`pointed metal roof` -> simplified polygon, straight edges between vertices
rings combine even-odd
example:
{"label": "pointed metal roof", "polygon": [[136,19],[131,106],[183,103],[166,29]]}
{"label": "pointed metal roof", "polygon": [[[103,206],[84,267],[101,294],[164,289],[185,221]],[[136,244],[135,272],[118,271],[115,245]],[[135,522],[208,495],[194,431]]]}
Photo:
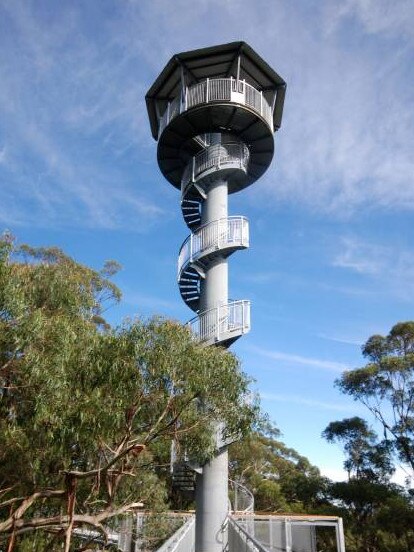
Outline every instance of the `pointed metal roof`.
{"label": "pointed metal roof", "polygon": [[155,106],[155,102],[167,103],[179,95],[181,91],[182,79],[189,85],[202,81],[207,78],[236,77],[239,62],[239,78],[244,79],[255,88],[264,92],[277,89],[278,93],[274,114],[274,122],[275,128],[280,127],[286,83],[246,42],[234,42],[180,53],[173,56],[162,71],[145,96],[153,136],[157,139],[158,125],[158,120]]}

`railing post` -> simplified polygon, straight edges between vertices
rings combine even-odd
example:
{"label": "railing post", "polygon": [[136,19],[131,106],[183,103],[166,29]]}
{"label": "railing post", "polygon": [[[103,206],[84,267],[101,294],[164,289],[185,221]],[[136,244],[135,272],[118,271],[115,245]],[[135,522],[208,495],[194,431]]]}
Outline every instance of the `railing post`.
{"label": "railing post", "polygon": [[285,547],[285,552],[292,552],[292,536],[291,525],[290,520],[285,519],[285,540],[286,538]]}
{"label": "railing post", "polygon": [[210,102],[209,101],[209,78],[207,78],[206,81],[206,103]]}
{"label": "railing post", "polygon": [[171,103],[169,100],[167,108],[167,118],[166,125],[168,125],[170,121],[170,107]]}
{"label": "railing post", "polygon": [[343,529],[343,522],[341,517],[337,521],[335,528],[337,544],[337,548],[338,552],[345,552],[345,543]]}
{"label": "railing post", "polygon": [[273,529],[272,517],[270,515],[269,520],[269,539],[270,549],[274,548],[273,547],[273,533],[272,529]]}
{"label": "railing post", "polygon": [[196,181],[195,180],[195,156],[193,156],[192,161],[192,182]]}
{"label": "railing post", "polygon": [[194,261],[193,260],[193,233],[191,233],[190,236],[190,262]]}
{"label": "railing post", "polygon": [[261,90],[260,93],[260,115],[263,116],[263,94]]}

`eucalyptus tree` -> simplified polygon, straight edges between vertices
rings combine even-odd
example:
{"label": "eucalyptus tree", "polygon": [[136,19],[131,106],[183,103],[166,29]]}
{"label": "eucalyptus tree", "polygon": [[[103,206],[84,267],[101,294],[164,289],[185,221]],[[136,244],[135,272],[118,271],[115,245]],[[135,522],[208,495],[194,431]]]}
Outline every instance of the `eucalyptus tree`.
{"label": "eucalyptus tree", "polygon": [[362,349],[363,356],[370,361],[363,367],[345,372],[337,383],[341,391],[362,402],[382,425],[384,432],[384,439],[393,445],[395,451],[402,462],[410,467],[412,475],[414,475],[414,321],[396,323],[387,336],[374,335],[369,338]]}
{"label": "eucalyptus tree", "polygon": [[105,308],[120,299],[120,292],[110,279],[117,266],[109,262],[100,272],[77,263],[58,249],[18,247],[6,236],[0,242],[0,537],[9,551],[30,544],[30,550],[52,549],[69,551],[75,548],[74,528],[89,527],[107,537],[106,524],[110,518],[134,508],[160,508],[166,499],[165,486],[157,475],[155,464],[167,461],[166,452],[173,437],[179,449],[201,460],[210,457],[215,450],[214,431],[216,418],[225,421],[227,430],[243,437],[257,417],[257,403],[248,399],[248,381],[234,356],[220,348],[204,348],[197,344],[186,328],[175,322],[161,319],[132,320],[112,329],[103,318]]}

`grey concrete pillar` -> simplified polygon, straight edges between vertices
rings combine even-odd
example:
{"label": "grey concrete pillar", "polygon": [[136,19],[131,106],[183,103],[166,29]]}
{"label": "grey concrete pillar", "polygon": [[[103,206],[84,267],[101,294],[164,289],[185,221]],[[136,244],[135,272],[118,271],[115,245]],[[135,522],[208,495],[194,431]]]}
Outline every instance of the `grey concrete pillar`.
{"label": "grey concrete pillar", "polygon": [[[227,259],[218,257],[209,267],[206,271],[205,277],[201,284],[200,307],[201,312],[228,302],[228,266]],[[226,181],[217,179],[217,181],[210,185],[206,199],[203,203],[201,217],[201,224],[207,224],[220,219],[227,218],[228,214],[228,186]]]}
{"label": "grey concrete pillar", "polygon": [[[226,522],[228,511],[228,454],[226,450],[219,454],[204,466],[202,474],[198,474],[196,480],[196,525],[195,552],[222,552],[227,542]],[[228,303],[228,268],[227,259],[218,257],[206,270],[205,278],[201,283],[200,312]],[[228,217],[228,187],[226,181],[218,179],[209,186],[206,199],[203,203],[201,216],[203,225],[224,218]],[[219,135],[212,138],[219,142]]]}
{"label": "grey concrete pillar", "polygon": [[202,474],[197,474],[196,481],[196,527],[195,552],[222,552],[227,542],[227,537],[226,520],[228,512],[228,454],[226,450],[204,465]]}

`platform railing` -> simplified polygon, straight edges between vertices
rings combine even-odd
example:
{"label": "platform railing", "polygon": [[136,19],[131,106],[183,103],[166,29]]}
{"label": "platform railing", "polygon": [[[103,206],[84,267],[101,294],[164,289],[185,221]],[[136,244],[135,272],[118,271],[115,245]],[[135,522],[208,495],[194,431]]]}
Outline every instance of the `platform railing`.
{"label": "platform railing", "polygon": [[202,343],[211,342],[211,343],[218,342],[231,338],[231,334],[238,335],[250,332],[250,301],[246,300],[239,300],[237,301],[232,301],[226,304],[215,307],[202,312],[187,323],[195,337]]}
{"label": "platform railing", "polygon": [[183,94],[175,98],[168,104],[166,109],[159,121],[159,138],[167,125],[179,114],[199,105],[212,102],[229,102],[236,103],[247,106],[263,118],[273,132],[273,118],[272,109],[262,92],[258,90],[244,80],[239,80],[232,77],[228,78],[218,78],[208,79],[186,88]]}
{"label": "platform railing", "polygon": [[220,144],[213,145],[205,148],[191,159],[187,164],[184,170],[181,182],[182,195],[184,196],[187,190],[189,183],[194,182],[203,175],[204,172],[213,169],[220,169],[229,167],[238,168],[246,172],[250,156],[248,147],[244,144],[235,142],[234,143]]}
{"label": "platform railing", "polygon": [[180,250],[178,260],[178,280],[183,269],[188,263],[195,261],[201,257],[207,252],[231,247],[240,248],[249,246],[249,226],[248,219],[243,216],[232,216],[227,218],[223,218],[201,226],[185,240]]}

